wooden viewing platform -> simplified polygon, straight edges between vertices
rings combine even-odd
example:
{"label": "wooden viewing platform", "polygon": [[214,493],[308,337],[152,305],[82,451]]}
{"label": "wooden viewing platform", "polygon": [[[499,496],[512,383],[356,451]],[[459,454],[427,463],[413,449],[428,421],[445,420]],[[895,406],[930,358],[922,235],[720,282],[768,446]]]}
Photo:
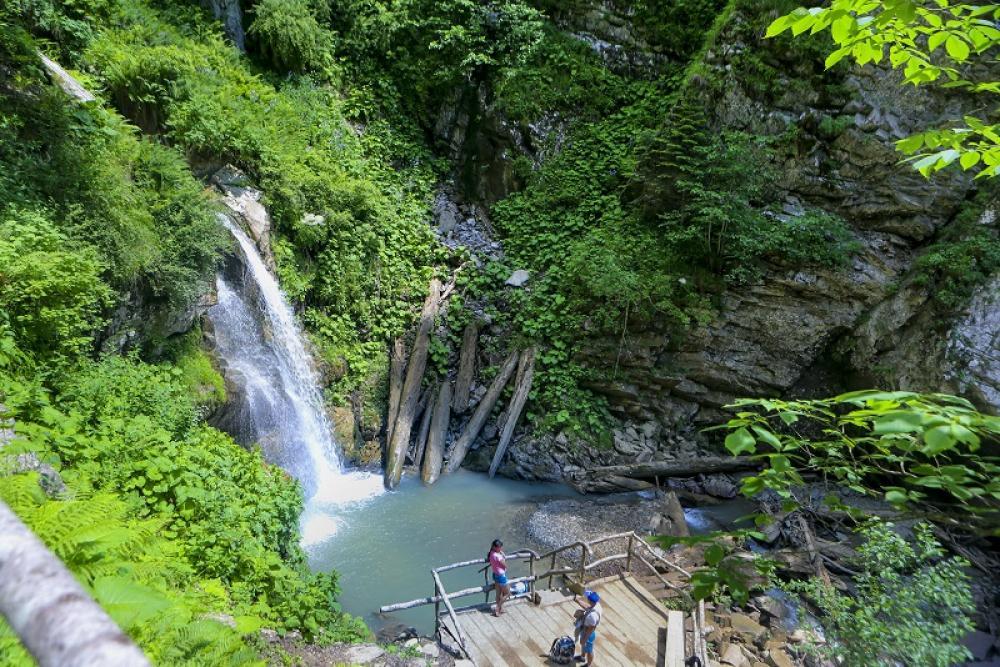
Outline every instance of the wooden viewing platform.
{"label": "wooden viewing platform", "polygon": [[[574,601],[573,591],[581,591],[584,585],[600,593],[603,612],[595,646],[595,666],[626,667],[644,665],[660,667],[684,667],[686,659],[695,655],[707,666],[704,632],[704,604],[694,605],[685,589],[662,574],[682,575],[686,582],[691,574],[663,556],[636,533],[620,533],[586,543],[579,541],[540,555],[526,549],[508,555],[508,561],[527,560],[529,575],[510,579],[511,586],[523,581],[528,590],[504,603],[504,615],[493,617],[490,596],[493,587],[489,579],[481,586],[450,592],[444,589],[440,573],[461,568],[483,566],[483,559],[462,562],[431,569],[435,595],[407,602],[384,606],[379,611],[386,613],[427,604],[435,604],[436,631],[442,643],[449,645],[479,666],[549,666],[548,653],[554,638],[574,633],[574,612],[580,608]],[[638,580],[638,568],[647,583],[652,581],[692,603],[693,612],[671,611]],[[485,595],[484,602],[455,608],[451,600],[474,595]],[[604,544],[606,550],[621,542],[624,550],[595,559],[594,547]],[[568,565],[559,562],[569,559],[576,564]]]}

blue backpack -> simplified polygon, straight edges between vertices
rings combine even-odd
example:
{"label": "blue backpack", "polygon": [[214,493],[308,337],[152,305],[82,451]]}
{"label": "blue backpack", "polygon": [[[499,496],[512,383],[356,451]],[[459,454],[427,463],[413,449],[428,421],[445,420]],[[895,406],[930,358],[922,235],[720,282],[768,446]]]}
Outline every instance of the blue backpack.
{"label": "blue backpack", "polygon": [[573,662],[575,646],[574,640],[568,636],[563,636],[554,640],[551,646],[549,656],[550,661],[556,664],[569,664]]}

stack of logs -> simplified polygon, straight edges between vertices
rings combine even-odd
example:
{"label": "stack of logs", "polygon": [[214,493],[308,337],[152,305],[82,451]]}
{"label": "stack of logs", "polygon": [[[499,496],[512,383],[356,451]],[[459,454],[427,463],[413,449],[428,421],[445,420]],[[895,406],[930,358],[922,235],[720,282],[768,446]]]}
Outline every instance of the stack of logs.
{"label": "stack of logs", "polygon": [[513,437],[513,433],[530,391],[536,352],[535,348],[510,353],[458,437],[447,454],[447,465],[444,464],[448,430],[452,413],[460,415],[468,411],[475,366],[479,328],[474,321],[464,330],[458,372],[453,384],[446,378],[435,385],[423,388],[431,331],[439,309],[451,290],[436,279],[431,281],[428,296],[424,303],[411,352],[407,359],[403,339],[397,339],[393,345],[390,368],[390,385],[386,435],[387,450],[384,481],[388,489],[398,486],[407,458],[420,470],[424,483],[433,484],[442,472],[451,473],[460,468],[469,449],[481,432],[508,382],[515,376],[514,392],[509,405],[500,415],[497,422],[500,440],[490,468],[490,477],[494,476]]}

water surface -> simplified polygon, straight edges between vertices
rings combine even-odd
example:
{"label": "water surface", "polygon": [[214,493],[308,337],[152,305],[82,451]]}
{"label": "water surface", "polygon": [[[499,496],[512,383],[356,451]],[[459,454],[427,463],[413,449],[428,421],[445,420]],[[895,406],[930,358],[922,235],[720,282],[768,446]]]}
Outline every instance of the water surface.
{"label": "water surface", "polygon": [[[566,486],[493,478],[466,470],[443,476],[435,485],[426,488],[414,476],[404,476],[398,490],[357,502],[332,505],[310,502],[302,518],[303,543],[314,571],[336,570],[340,575],[340,603],[345,611],[362,617],[374,631],[390,623],[404,623],[427,635],[433,631],[433,605],[395,613],[388,619],[375,613],[381,605],[434,595],[430,569],[444,564],[484,557],[493,539],[500,536],[508,553],[520,547],[539,548],[526,534],[527,519],[538,503],[551,498],[578,495]],[[470,567],[443,575],[444,585],[451,591],[484,583],[483,574]],[[526,572],[526,566],[511,565],[513,577]],[[483,596],[463,598],[465,604],[483,601]]]}

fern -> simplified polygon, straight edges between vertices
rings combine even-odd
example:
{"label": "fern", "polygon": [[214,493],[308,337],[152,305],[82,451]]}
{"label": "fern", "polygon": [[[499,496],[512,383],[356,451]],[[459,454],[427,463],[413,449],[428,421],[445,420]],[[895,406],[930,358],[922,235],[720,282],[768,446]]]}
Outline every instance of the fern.
{"label": "fern", "polygon": [[[120,626],[137,642],[155,663],[165,665],[257,665],[255,653],[246,647],[238,632],[205,616],[220,610],[211,603],[220,599],[207,594],[216,587],[212,582],[199,582],[174,543],[160,536],[163,521],[129,519],[129,505],[110,493],[83,494],[68,500],[50,500],[41,492],[36,472],[0,478],[0,496],[67,566]],[[33,664],[7,626],[0,623],[0,665]]]}

